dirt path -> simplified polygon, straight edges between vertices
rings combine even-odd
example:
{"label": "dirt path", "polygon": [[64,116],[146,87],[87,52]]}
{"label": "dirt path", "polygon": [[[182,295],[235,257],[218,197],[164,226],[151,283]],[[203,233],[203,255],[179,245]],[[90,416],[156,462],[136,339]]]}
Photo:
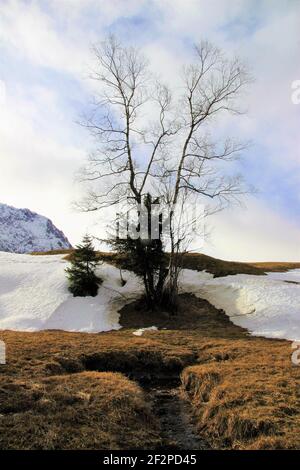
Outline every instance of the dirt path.
{"label": "dirt path", "polygon": [[162,449],[177,450],[201,450],[209,448],[207,443],[198,436],[195,427],[195,423],[193,417],[191,405],[187,399],[180,385],[180,379],[160,380],[154,384],[145,386],[145,389],[152,403],[153,412],[157,417],[160,423],[162,444]]}

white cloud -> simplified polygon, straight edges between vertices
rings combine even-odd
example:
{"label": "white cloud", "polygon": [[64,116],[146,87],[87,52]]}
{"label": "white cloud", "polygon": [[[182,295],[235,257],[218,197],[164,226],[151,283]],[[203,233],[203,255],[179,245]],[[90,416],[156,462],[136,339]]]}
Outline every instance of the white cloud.
{"label": "white cloud", "polygon": [[[19,0],[8,0],[0,3],[0,41],[11,48],[12,52],[27,58],[30,62],[40,66],[53,68],[73,74],[85,75],[90,56],[90,45],[102,39],[106,28],[113,22],[122,17],[129,17],[139,11],[145,2],[137,0],[130,0],[125,2],[121,0],[54,0],[46,1],[34,0],[30,2]],[[89,27],[91,23],[94,27]]]}
{"label": "white cloud", "polygon": [[295,261],[300,260],[300,227],[288,218],[278,214],[258,200],[252,200],[247,202],[247,208],[233,208],[217,215],[208,220],[208,226],[212,226],[212,232],[205,242],[203,250],[206,254],[225,259],[232,260],[238,260],[251,262],[258,261]]}
{"label": "white cloud", "polygon": [[[92,85],[81,80],[91,58],[89,50],[91,43],[101,40],[113,24],[141,15],[146,18],[148,26],[143,26],[132,41],[143,44],[144,53],[150,58],[155,69],[174,84],[181,64],[188,59],[188,45],[205,37],[227,50],[248,59],[256,79],[247,99],[249,106],[249,116],[235,121],[234,127],[226,121],[221,123],[223,128],[241,137],[252,138],[266,153],[265,160],[270,161],[276,170],[292,168],[296,182],[299,178],[300,151],[299,138],[299,107],[291,104],[291,82],[300,78],[298,62],[299,48],[298,24],[300,12],[300,2],[262,0],[253,9],[253,0],[162,0],[144,1],[134,0],[68,0],[34,1],[8,0],[0,2],[0,48],[5,54],[14,73],[6,87],[6,103],[0,107],[0,167],[2,178],[0,190],[0,201],[30,208],[49,216],[76,242],[92,222],[92,217],[71,213],[70,202],[79,196],[80,187],[73,182],[74,172],[84,160],[89,143],[74,123],[76,106],[67,107],[60,95],[72,93],[64,79],[64,74],[89,92]],[[281,215],[274,204],[263,202],[250,202],[248,210],[225,212],[215,219],[214,247],[207,245],[208,252],[222,257],[246,259],[300,259],[297,241],[299,237],[299,226],[288,217]],[[22,61],[30,68],[32,74],[51,69],[62,73],[62,78],[50,86],[38,80],[27,89],[28,81],[20,65]]]}

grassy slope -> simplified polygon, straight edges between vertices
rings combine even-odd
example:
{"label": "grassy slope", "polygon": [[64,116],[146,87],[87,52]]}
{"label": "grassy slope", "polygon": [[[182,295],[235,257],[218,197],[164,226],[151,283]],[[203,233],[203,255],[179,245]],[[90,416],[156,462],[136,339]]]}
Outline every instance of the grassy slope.
{"label": "grassy slope", "polygon": [[149,407],[145,402],[142,390],[136,384],[120,374],[107,372],[82,372],[73,374],[54,376],[42,376],[33,378],[25,377],[2,377],[0,393],[0,449],[119,449],[125,445],[131,448],[153,447],[159,443],[158,429]]}
{"label": "grassy slope", "polygon": [[[228,317],[205,301],[183,294],[180,301],[179,315],[170,317],[163,312],[148,312],[138,302],[127,306],[120,312],[123,330],[98,334],[71,333],[56,331],[30,333],[2,331],[0,337],[7,344],[7,365],[0,366],[0,448],[114,448],[156,448],[160,441],[158,424],[143,393],[137,384],[120,374],[125,374],[132,379],[152,379],[159,375],[181,375],[183,387],[194,406],[199,433],[209,440],[212,448],[300,448],[299,426],[300,422],[300,405],[299,401],[300,369],[291,364],[291,347],[289,342],[250,337],[246,331],[232,324]],[[238,272],[263,273],[264,267],[219,261],[202,255],[187,255],[184,267],[192,269],[206,269],[217,275],[234,274]],[[135,328],[154,324],[164,329],[137,337],[131,334]],[[105,254],[107,261],[117,263],[112,254]]]}
{"label": "grassy slope", "polygon": [[[132,379],[154,380],[159,375],[171,376],[181,374],[183,384],[195,408],[199,432],[216,448],[300,448],[300,437],[296,430],[300,424],[299,390],[300,368],[292,365],[290,343],[282,341],[250,337],[246,331],[232,324],[226,316],[206,302],[189,295],[182,295],[179,315],[171,318],[161,314],[155,318],[165,329],[138,337],[131,334],[139,317],[139,326],[153,324],[154,318],[137,304],[125,307],[121,313],[121,322],[127,327],[119,331],[97,334],[71,333],[56,331],[29,333],[2,331],[0,337],[7,343],[8,363],[0,368],[0,411],[1,447],[36,448],[110,448],[155,448],[159,443],[158,425],[138,386],[118,373],[124,373]],[[70,429],[75,426],[76,434],[69,437]],[[91,376],[85,371],[99,371]],[[64,420],[58,418],[61,412]]]}
{"label": "grassy slope", "polygon": [[[242,353],[233,360],[222,362],[204,364],[190,367],[184,370],[183,377],[183,383],[196,410],[199,433],[204,432],[206,437],[214,448],[255,449],[299,449],[300,441],[297,432],[300,424],[299,407],[299,372],[297,368],[292,369],[287,349],[283,346],[271,344],[267,347],[262,345],[255,345],[254,350],[250,351],[245,343]],[[228,351],[229,357],[232,352],[232,343],[223,352]]]}
{"label": "grassy slope", "polygon": [[251,263],[251,265],[258,268],[266,271],[281,272],[285,272],[289,270],[296,269],[300,269],[300,263],[290,262],[258,262],[254,263]]}
{"label": "grassy slope", "polygon": [[[300,263],[284,262],[258,262],[248,263],[228,261],[218,259],[199,253],[187,253],[183,259],[183,267],[188,269],[205,270],[211,273],[216,277],[238,274],[244,274],[263,275],[268,271],[278,271],[282,272],[300,268]],[[99,258],[105,261],[118,266],[123,258],[114,253],[108,252],[98,252]],[[59,254],[66,255],[65,259],[70,259],[72,255],[73,249],[69,250],[57,250],[46,252],[33,252],[32,255],[55,255]]]}

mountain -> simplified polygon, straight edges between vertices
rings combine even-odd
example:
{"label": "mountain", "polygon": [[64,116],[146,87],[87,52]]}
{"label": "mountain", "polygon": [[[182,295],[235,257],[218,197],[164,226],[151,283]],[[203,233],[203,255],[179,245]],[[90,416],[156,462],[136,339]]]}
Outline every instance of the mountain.
{"label": "mountain", "polygon": [[36,251],[47,251],[57,249],[66,249],[71,248],[71,244],[63,233],[55,227],[51,220],[27,209],[19,209],[0,203],[0,251],[19,253],[26,253]]}

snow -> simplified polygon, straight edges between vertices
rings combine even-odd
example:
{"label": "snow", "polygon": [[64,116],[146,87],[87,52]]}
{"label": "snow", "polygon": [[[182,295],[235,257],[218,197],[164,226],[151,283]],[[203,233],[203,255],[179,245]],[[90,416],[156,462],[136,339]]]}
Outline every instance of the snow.
{"label": "snow", "polygon": [[121,286],[119,270],[108,264],[101,265],[99,274],[104,281],[96,297],[75,298],[68,292],[66,276],[64,271],[67,263],[62,256],[35,256],[0,252],[0,329],[7,329],[27,331],[34,331],[46,329],[62,329],[68,331],[96,332],[120,329],[118,310],[127,303],[138,296],[142,289],[139,281],[133,273],[123,272],[123,276],[127,281],[125,286]]}
{"label": "snow", "polygon": [[294,269],[296,270],[291,270],[287,272],[274,272],[268,273],[268,277],[269,277],[276,280],[282,280],[288,282],[293,282],[300,283],[300,269]]}
{"label": "snow", "polygon": [[269,273],[265,276],[245,275],[241,274],[218,278],[204,272],[199,273],[183,271],[183,289],[193,293],[200,298],[206,299],[218,309],[223,309],[235,324],[248,329],[253,335],[274,338],[282,338],[292,340],[300,340],[300,269],[282,273]]}
{"label": "snow", "polygon": [[[127,303],[139,297],[143,289],[141,283],[133,273],[123,271],[123,277],[128,282],[122,287],[119,270],[108,264],[104,264],[99,267],[99,274],[104,281],[96,297],[74,298],[68,291],[65,270],[67,263],[62,256],[35,256],[0,252],[0,329],[31,331],[47,329],[60,329],[68,331],[97,332],[120,329],[118,310]],[[223,309],[235,324],[248,329],[253,335],[294,340],[300,340],[300,269],[282,273],[270,273],[266,276],[242,275],[233,275],[217,279],[205,271],[182,270],[182,292],[192,292],[198,297],[206,299],[217,308]],[[134,331],[135,336],[141,336],[147,328]],[[149,330],[155,330],[154,326]]]}
{"label": "snow", "polygon": [[144,332],[151,331],[156,331],[159,329],[155,326],[150,326],[152,327],[142,328],[141,328],[133,332],[133,335],[138,336],[142,336]]}
{"label": "snow", "polygon": [[0,341],[0,365],[6,364],[6,347],[5,343],[1,340]]}

